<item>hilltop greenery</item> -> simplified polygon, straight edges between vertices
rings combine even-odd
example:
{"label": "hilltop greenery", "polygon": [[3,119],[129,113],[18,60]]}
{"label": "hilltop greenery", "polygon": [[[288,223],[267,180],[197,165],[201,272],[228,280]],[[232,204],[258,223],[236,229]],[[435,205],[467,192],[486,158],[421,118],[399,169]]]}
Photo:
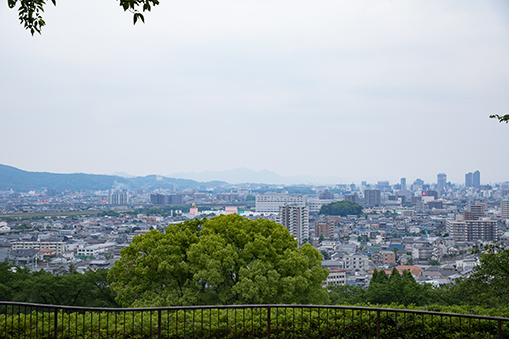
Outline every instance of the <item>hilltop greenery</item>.
{"label": "hilltop greenery", "polygon": [[322,206],[319,213],[321,214],[328,215],[346,216],[349,215],[358,215],[362,214],[362,206],[354,202],[347,200],[342,200],[344,201],[339,201],[328,204]]}
{"label": "hilltop greenery", "polygon": [[0,190],[11,190],[22,192],[33,190],[41,190],[45,188],[53,188],[60,191],[69,190],[109,190],[119,187],[133,189],[154,189],[158,188],[165,189],[172,189],[176,186],[183,188],[191,188],[195,189],[203,185],[207,187],[215,187],[226,183],[219,181],[215,181],[203,183],[187,179],[179,179],[150,175],[143,177],[126,178],[110,175],[99,175],[78,173],[70,174],[62,174],[42,172],[30,172],[21,170],[13,167],[0,164]]}

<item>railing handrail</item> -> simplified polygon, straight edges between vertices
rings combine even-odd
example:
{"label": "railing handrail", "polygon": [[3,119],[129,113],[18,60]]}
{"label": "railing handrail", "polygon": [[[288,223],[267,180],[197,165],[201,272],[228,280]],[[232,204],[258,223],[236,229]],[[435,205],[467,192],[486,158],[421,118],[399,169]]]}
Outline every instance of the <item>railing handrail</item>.
{"label": "railing handrail", "polygon": [[377,312],[375,311],[386,312],[407,313],[429,315],[435,315],[452,317],[471,318],[486,320],[506,321],[509,322],[509,318],[469,314],[454,313],[450,313],[434,311],[412,310],[406,309],[398,309],[379,307],[353,306],[331,305],[307,305],[285,304],[258,304],[236,305],[210,305],[188,306],[147,307],[141,308],[110,308],[88,307],[72,306],[60,305],[42,304],[19,302],[12,302],[0,301],[0,305],[9,305],[46,308],[81,311],[110,312],[140,312],[172,310],[172,311],[183,310],[212,309],[243,309],[264,308],[268,309],[273,308],[287,308],[326,309],[340,309],[366,311]]}

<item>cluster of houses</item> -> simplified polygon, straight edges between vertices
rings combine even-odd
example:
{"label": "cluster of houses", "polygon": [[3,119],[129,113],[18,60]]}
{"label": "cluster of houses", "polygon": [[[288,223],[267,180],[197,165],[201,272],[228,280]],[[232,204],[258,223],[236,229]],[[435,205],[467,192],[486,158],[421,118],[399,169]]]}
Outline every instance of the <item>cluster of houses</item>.
{"label": "cluster of houses", "polygon": [[[452,216],[419,215],[408,217],[397,214],[373,214],[361,217],[353,216],[346,217],[318,216],[311,224],[311,242],[324,256],[323,267],[329,269],[330,273],[324,285],[335,284],[368,285],[374,269],[383,270],[389,275],[394,267],[401,273],[405,270],[409,270],[417,281],[440,285],[453,283],[456,278],[471,274],[473,267],[478,264],[478,256],[471,254],[471,250],[480,248],[492,242],[480,239],[465,241],[459,240],[447,233],[447,222]],[[497,241],[509,242],[509,235],[505,223],[501,223],[497,229]],[[334,225],[334,236],[329,238],[325,236],[322,224]]]}
{"label": "cluster of houses", "polygon": [[[424,215],[407,217],[396,214],[369,214],[361,217],[313,216],[310,221],[310,237],[308,241],[322,253],[324,257],[322,264],[330,273],[324,285],[335,284],[368,285],[374,269],[385,270],[388,275],[395,266],[398,271],[409,270],[417,281],[430,283],[439,285],[453,283],[455,278],[470,274],[478,259],[470,253],[470,249],[478,248],[486,243],[482,241],[458,241],[446,233],[445,223],[447,216]],[[128,246],[134,237],[154,229],[162,231],[169,224],[201,216],[201,212],[192,211],[188,214],[179,215],[178,221],[176,217],[120,214],[116,216],[78,218],[46,219],[34,221],[27,221],[31,231],[15,232],[15,228],[0,234],[0,261],[6,260],[14,264],[27,267],[33,270],[45,270],[57,274],[64,274],[73,269],[79,272],[89,269],[110,268],[124,247]],[[509,239],[509,234],[505,233],[502,224],[499,230],[499,239]],[[250,218],[264,217],[255,213],[244,215]],[[214,214],[236,213],[231,210],[218,212]],[[11,228],[4,221],[0,226]],[[320,227],[325,223],[329,228]]]}

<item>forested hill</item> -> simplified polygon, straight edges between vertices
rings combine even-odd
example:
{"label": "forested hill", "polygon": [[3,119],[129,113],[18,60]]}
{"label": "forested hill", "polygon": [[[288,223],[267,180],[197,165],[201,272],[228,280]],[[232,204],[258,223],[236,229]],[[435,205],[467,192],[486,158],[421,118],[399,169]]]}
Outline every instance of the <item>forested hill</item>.
{"label": "forested hill", "polygon": [[25,192],[31,190],[39,190],[45,188],[53,188],[59,190],[73,189],[76,190],[86,189],[93,190],[107,190],[117,188],[135,189],[142,188],[172,188],[176,185],[180,188],[197,188],[202,185],[209,187],[216,187],[227,183],[220,181],[214,181],[202,183],[193,180],[169,178],[153,175],[142,177],[127,178],[111,175],[100,175],[79,173],[67,174],[63,174],[43,172],[31,172],[0,164],[0,190],[12,190],[21,192]]}

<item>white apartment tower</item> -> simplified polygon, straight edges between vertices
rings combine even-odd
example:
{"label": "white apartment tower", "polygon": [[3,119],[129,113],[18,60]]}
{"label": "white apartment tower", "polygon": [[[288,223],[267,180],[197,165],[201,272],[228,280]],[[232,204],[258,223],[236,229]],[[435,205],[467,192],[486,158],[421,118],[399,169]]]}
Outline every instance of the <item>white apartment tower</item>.
{"label": "white apartment tower", "polygon": [[297,206],[307,206],[307,196],[299,194],[285,194],[268,193],[256,195],[255,206],[256,212],[261,213],[279,213],[280,209],[280,206],[288,205]]}
{"label": "white apartment tower", "polygon": [[277,221],[289,230],[290,234],[292,234],[298,241],[300,246],[305,238],[309,238],[309,208],[305,206],[295,206],[285,205],[279,207],[279,215]]}
{"label": "white apartment tower", "polygon": [[109,195],[109,204],[112,205],[128,205],[129,203],[129,196],[128,192],[124,191],[111,191]]}

